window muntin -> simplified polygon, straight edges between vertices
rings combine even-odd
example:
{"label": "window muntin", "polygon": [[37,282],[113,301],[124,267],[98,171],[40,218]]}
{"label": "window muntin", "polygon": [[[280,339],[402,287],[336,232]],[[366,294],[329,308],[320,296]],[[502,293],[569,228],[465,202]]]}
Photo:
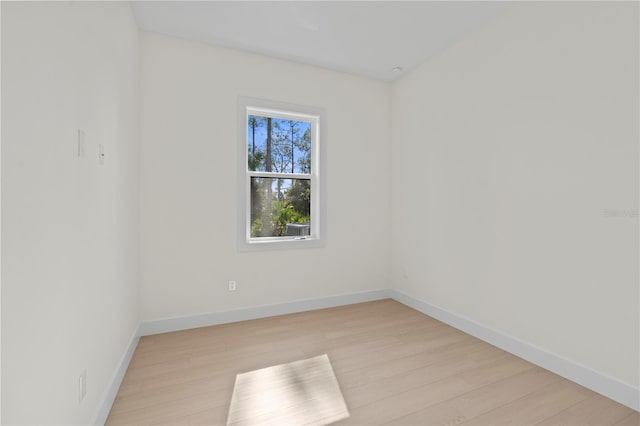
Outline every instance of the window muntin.
{"label": "window muntin", "polygon": [[241,242],[241,248],[253,248],[268,243],[272,246],[289,246],[318,245],[311,242],[320,242],[320,207],[319,152],[320,114],[309,113],[309,108],[277,105],[264,101],[248,101],[241,104],[242,148],[243,189],[245,193],[243,211],[244,216]]}

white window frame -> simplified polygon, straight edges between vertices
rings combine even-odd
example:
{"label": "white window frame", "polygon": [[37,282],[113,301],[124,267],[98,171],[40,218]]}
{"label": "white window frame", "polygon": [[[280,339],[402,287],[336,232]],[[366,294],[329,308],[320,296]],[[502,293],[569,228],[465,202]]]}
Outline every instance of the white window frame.
{"label": "white window frame", "polygon": [[[324,113],[322,109],[267,100],[244,97],[240,97],[238,103],[238,148],[239,189],[238,194],[238,247],[240,251],[248,251],[278,249],[291,249],[315,247],[321,247],[325,245],[324,212],[325,198],[323,193],[324,187],[321,177],[325,174],[320,170],[323,166],[321,144],[322,128],[325,124]],[[309,179],[311,186],[310,210],[311,214],[310,229],[311,234],[307,236],[258,237],[251,238],[251,193],[250,189],[251,177],[263,177],[293,179]],[[249,115],[255,115],[274,118],[295,120],[311,122],[311,174],[267,172],[248,171],[248,139],[247,124]]]}

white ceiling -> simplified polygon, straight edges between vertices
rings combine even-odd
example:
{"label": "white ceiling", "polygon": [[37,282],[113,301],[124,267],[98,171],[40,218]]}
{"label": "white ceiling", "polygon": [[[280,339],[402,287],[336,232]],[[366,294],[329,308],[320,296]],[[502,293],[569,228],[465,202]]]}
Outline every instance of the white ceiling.
{"label": "white ceiling", "polygon": [[[387,81],[394,80],[501,12],[508,6],[508,2],[455,1],[145,1],[135,1],[132,6],[140,29],[294,61]],[[393,72],[392,67],[403,67],[404,72]]]}

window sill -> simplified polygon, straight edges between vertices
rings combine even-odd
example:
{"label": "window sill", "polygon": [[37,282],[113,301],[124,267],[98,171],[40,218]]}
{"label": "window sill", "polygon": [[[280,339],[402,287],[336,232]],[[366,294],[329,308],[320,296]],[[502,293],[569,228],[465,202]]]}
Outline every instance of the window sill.
{"label": "window sill", "polygon": [[324,247],[324,240],[322,239],[310,237],[296,237],[292,238],[272,238],[256,239],[240,241],[239,250],[244,252],[255,251],[284,250],[291,249],[316,248]]}

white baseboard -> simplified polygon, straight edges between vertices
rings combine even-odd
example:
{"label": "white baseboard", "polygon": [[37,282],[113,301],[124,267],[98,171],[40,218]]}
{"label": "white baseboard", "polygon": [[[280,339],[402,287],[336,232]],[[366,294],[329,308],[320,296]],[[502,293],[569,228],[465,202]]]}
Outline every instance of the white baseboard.
{"label": "white baseboard", "polygon": [[90,424],[93,425],[103,425],[105,424],[118,391],[128,367],[140,337],[140,326],[136,327],[125,352],[120,360],[111,380],[102,398],[95,414]]}
{"label": "white baseboard", "polygon": [[384,299],[391,297],[388,289],[363,292],[313,299],[302,300],[272,305],[265,305],[226,311],[148,321],[143,321],[140,326],[140,335],[143,336],[189,329],[274,316],[312,310],[346,305]]}
{"label": "white baseboard", "polygon": [[426,303],[397,290],[392,289],[388,291],[392,298],[397,301],[504,350],[594,391],[635,410],[640,412],[640,389],[549,352],[540,348],[456,314]]}

